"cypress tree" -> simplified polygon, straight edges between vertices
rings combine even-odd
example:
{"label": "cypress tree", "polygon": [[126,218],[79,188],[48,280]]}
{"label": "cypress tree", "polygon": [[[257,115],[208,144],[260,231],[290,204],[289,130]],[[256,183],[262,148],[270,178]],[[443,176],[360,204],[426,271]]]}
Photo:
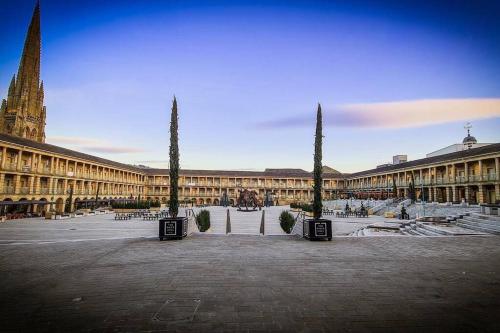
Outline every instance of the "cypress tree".
{"label": "cypress tree", "polygon": [[314,165],[314,193],[313,210],[314,218],[317,219],[321,218],[322,212],[322,200],[321,196],[322,188],[322,130],[322,117],[321,106],[318,102],[317,116],[316,123],[315,142]]}
{"label": "cypress tree", "polygon": [[177,217],[179,204],[178,197],[178,188],[179,166],[179,160],[178,137],[178,123],[177,102],[175,96],[174,97],[171,113],[170,132],[169,166],[170,184],[170,191],[169,210],[171,217]]}

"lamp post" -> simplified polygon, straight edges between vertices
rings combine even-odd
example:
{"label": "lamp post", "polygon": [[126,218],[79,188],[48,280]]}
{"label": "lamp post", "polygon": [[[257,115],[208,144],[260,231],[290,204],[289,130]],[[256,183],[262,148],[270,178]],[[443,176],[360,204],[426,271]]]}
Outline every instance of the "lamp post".
{"label": "lamp post", "polygon": [[425,215],[425,194],[423,184],[423,180],[421,180],[421,184],[422,198],[422,202],[423,214],[423,218]]}

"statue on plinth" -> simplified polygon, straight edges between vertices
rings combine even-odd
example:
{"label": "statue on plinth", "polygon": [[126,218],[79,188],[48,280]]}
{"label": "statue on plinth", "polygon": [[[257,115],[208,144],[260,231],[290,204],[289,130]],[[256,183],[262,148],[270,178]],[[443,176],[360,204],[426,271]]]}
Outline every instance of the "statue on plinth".
{"label": "statue on plinth", "polygon": [[239,196],[237,202],[237,204],[238,210],[242,210],[242,207],[245,207],[245,210],[248,211],[248,206],[253,207],[253,211],[257,209],[257,207],[261,207],[261,203],[259,199],[258,200],[257,192],[254,190],[243,189],[245,190],[239,190]]}

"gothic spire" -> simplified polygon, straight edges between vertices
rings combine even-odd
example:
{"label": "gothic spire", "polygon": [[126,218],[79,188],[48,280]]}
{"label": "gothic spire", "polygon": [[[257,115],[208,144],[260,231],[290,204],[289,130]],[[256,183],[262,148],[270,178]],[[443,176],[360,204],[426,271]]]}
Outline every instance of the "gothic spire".
{"label": "gothic spire", "polygon": [[40,70],[41,39],[40,20],[40,6],[37,0],[26,37],[17,77],[16,88],[16,97],[20,99],[22,95],[30,102],[36,102],[39,88]]}
{"label": "gothic spire", "polygon": [[11,98],[14,96],[15,90],[15,84],[16,78],[15,74],[14,74],[11,80],[9,87],[8,93],[8,97]]}

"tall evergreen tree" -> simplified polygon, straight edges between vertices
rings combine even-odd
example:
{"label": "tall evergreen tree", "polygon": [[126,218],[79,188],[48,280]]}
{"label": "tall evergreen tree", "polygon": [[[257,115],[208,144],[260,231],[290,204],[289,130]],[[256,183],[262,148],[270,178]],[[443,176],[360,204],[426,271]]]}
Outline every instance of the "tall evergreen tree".
{"label": "tall evergreen tree", "polygon": [[317,116],[315,138],[314,168],[313,172],[314,174],[314,193],[313,210],[314,218],[317,219],[321,218],[322,212],[322,200],[321,196],[322,188],[322,130],[322,115],[321,106],[318,102]]}
{"label": "tall evergreen tree", "polygon": [[177,217],[178,213],[178,208],[179,204],[178,197],[178,188],[179,166],[179,159],[178,136],[178,123],[177,102],[175,96],[174,97],[171,113],[170,132],[170,144],[169,157],[170,163],[169,167],[170,183],[170,190],[169,211],[172,217]]}

